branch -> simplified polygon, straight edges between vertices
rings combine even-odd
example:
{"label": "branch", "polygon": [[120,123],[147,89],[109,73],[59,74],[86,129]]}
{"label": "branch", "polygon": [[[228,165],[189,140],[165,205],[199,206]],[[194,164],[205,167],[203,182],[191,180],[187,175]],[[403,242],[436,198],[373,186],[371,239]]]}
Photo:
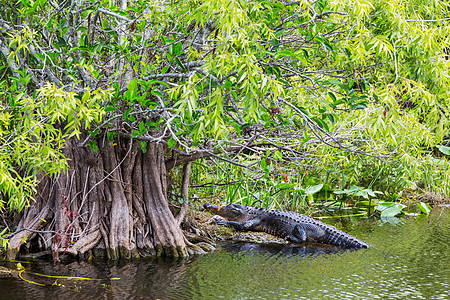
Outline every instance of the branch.
{"label": "branch", "polygon": [[255,170],[246,165],[238,163],[228,159],[219,156],[219,154],[226,153],[233,153],[241,151],[243,149],[251,147],[257,147],[253,144],[251,145],[243,146],[234,146],[221,149],[218,149],[214,151],[210,150],[201,150],[201,149],[189,154],[181,154],[177,156],[170,159],[166,160],[166,169],[169,170],[182,164],[204,158],[214,157],[232,164],[249,169],[253,172],[260,172],[257,170]]}
{"label": "branch", "polygon": [[48,68],[45,64],[45,61],[41,60],[36,54],[37,53],[35,48],[33,44],[30,44],[28,47],[30,51],[31,54],[37,59],[43,63],[44,63],[44,71],[50,81],[54,83],[58,88],[61,88],[62,86],[62,82],[53,74],[52,70]]}
{"label": "branch", "polygon": [[164,78],[166,77],[171,78],[189,78],[190,76],[190,74],[184,73],[164,73],[162,74],[155,74],[143,77],[142,79],[144,80],[148,80]]}
{"label": "branch", "polygon": [[[0,50],[2,53],[5,59],[5,61],[8,61],[8,58],[11,52],[7,46],[6,42],[3,37],[4,36],[0,35]],[[14,60],[11,60],[10,64],[9,62],[9,67],[14,76],[18,77],[19,78],[20,76],[17,70],[19,70],[19,66],[16,64]]]}
{"label": "branch", "polygon": [[130,23],[135,21],[133,20],[131,20],[126,17],[121,15],[117,13],[112,12],[102,8],[98,8],[98,11],[112,16],[127,22]]}
{"label": "branch", "polygon": [[[289,106],[301,115],[301,116],[313,133],[320,141],[329,146],[334,148],[341,149],[351,152],[367,156],[378,158],[387,158],[388,156],[377,155],[373,155],[366,152],[353,149],[347,147],[343,145],[335,138],[318,126],[310,117],[306,115],[297,107],[284,99],[279,99],[284,103]],[[322,135],[317,132],[318,131],[327,137],[335,143],[335,145],[326,141]]]}

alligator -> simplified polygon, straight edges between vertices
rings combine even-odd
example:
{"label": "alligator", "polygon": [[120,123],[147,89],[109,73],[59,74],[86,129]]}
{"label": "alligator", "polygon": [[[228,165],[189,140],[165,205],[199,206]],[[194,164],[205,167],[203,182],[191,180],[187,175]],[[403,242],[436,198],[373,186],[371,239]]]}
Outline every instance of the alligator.
{"label": "alligator", "polygon": [[280,210],[268,210],[260,208],[249,207],[235,204],[231,204],[224,206],[216,206],[205,202],[204,207],[205,209],[226,219],[226,220],[215,219],[213,222],[221,226],[234,228],[238,231],[247,231],[264,232],[284,239],[294,243],[314,242],[328,244],[348,249],[357,249],[368,248],[369,244],[341,231],[334,227],[312,218],[295,212]]}

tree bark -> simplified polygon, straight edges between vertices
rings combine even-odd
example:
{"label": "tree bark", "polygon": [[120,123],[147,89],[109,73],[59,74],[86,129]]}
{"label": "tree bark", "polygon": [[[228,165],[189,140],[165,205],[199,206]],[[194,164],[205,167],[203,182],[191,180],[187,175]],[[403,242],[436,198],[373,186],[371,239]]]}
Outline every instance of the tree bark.
{"label": "tree bark", "polygon": [[189,182],[191,166],[192,162],[188,161],[183,167],[183,171],[181,189],[181,196],[183,200],[183,202],[181,208],[179,212],[176,216],[175,218],[177,222],[178,225],[182,225],[181,224],[187,213],[188,209],[189,198],[188,196]]}
{"label": "tree bark", "polygon": [[111,259],[137,257],[142,255],[187,256],[190,243],[186,241],[179,223],[170,212],[167,194],[167,185],[165,155],[165,147],[161,144],[149,143],[145,153],[138,149],[139,143],[129,139],[119,139],[113,143],[100,136],[96,139],[99,150],[95,152],[88,147],[79,146],[79,141],[75,139],[68,141],[64,153],[68,159],[69,169],[54,179],[43,175],[38,188],[34,203],[20,215],[20,220],[16,232],[10,240],[8,259],[14,259],[19,254],[51,250],[56,261],[61,253],[69,253],[83,257],[88,254],[105,255]]}

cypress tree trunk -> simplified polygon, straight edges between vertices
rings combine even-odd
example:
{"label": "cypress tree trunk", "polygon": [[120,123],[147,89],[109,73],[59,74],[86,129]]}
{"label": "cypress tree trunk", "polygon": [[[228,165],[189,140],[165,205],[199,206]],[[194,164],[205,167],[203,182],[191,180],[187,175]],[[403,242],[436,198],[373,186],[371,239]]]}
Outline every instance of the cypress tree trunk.
{"label": "cypress tree trunk", "polygon": [[110,259],[137,257],[142,255],[186,256],[193,251],[188,251],[188,246],[193,246],[196,252],[202,251],[188,242],[185,238],[179,224],[170,211],[167,195],[167,184],[165,158],[165,149],[162,144],[148,143],[146,154],[138,149],[138,142],[127,139],[114,143],[103,137],[98,137],[96,140],[99,150],[94,152],[90,147],[79,145],[80,141],[75,139],[69,141],[64,151],[69,166],[68,170],[57,177],[41,176],[34,203],[21,214],[17,230],[11,239],[8,254],[9,259],[15,258],[19,252],[34,252],[51,251],[56,261],[61,253],[69,253],[84,256],[88,253],[95,255],[106,255]]}

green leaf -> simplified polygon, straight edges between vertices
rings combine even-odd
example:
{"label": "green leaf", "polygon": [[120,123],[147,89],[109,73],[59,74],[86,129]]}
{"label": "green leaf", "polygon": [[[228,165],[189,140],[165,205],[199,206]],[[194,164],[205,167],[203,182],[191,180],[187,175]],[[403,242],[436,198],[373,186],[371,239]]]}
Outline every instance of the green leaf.
{"label": "green leaf", "polygon": [[296,58],[298,58],[303,64],[307,65],[309,64],[303,53],[297,53]]}
{"label": "green leaf", "polygon": [[328,92],[328,94],[333,101],[334,102],[338,101],[337,100],[336,95],[335,97],[334,93],[330,92]]}
{"label": "green leaf", "polygon": [[417,203],[417,204],[419,208],[422,212],[423,213],[428,215],[431,211],[432,209],[428,203],[420,202],[421,203]]}
{"label": "green leaf", "polygon": [[88,99],[89,101],[91,95],[89,90],[85,92],[82,97],[82,102],[84,103],[88,102]]}
{"label": "green leaf", "polygon": [[235,122],[232,122],[232,126],[236,131],[236,132],[240,137],[241,133],[241,127],[239,123],[233,120]]}
{"label": "green leaf", "polygon": [[182,44],[183,43],[179,42],[173,47],[173,55],[176,56],[180,55],[182,50]]}
{"label": "green leaf", "polygon": [[150,84],[158,84],[162,85],[167,88],[169,88],[169,85],[165,82],[158,80],[151,80],[147,82]]}
{"label": "green leaf", "polygon": [[327,123],[322,120],[322,119],[316,117],[312,117],[314,118],[311,118],[317,125],[323,129],[328,132],[330,131]]}
{"label": "green leaf", "polygon": [[130,120],[128,118],[129,113],[131,112],[132,108],[128,108],[127,110],[123,112],[123,116],[122,114],[124,120],[126,121]]}
{"label": "green leaf", "polygon": [[340,81],[333,78],[329,78],[328,80],[323,83],[327,84],[331,84],[336,86],[340,86],[342,85],[342,81],[341,83]]}
{"label": "green leaf", "polygon": [[323,184],[317,184],[319,185],[312,186],[308,186],[305,190],[306,193],[309,194],[314,194],[321,190],[323,188]]}
{"label": "green leaf", "polygon": [[335,122],[335,119],[333,114],[329,113],[330,114],[326,114],[326,115],[329,119],[332,124],[336,123]]}
{"label": "green leaf", "polygon": [[288,189],[293,187],[297,184],[282,183],[280,183],[276,185],[275,188],[282,189],[282,190],[284,189]]}
{"label": "green leaf", "polygon": [[157,90],[152,90],[151,93],[152,94],[161,98],[163,98],[163,96],[161,92]]}
{"label": "green leaf", "polygon": [[67,46],[67,44],[65,40],[63,38],[59,37],[56,39],[58,39],[58,43],[63,46]]}
{"label": "green leaf", "polygon": [[88,144],[90,147],[94,152],[98,151],[98,147],[95,140],[93,141],[89,141]]}
{"label": "green leaf", "polygon": [[98,128],[93,131],[89,131],[89,134],[94,137],[99,133],[99,129]]}
{"label": "green leaf", "polygon": [[324,47],[331,51],[333,51],[333,48],[327,39],[324,38],[324,42],[322,44]]}
{"label": "green leaf", "polygon": [[143,141],[140,141],[141,149],[142,152],[145,153],[147,152],[147,142]]}
{"label": "green leaf", "polygon": [[438,148],[440,152],[446,155],[450,155],[450,147],[439,145],[435,146]]}
{"label": "green leaf", "polygon": [[293,190],[294,193],[298,193],[303,195],[306,194],[305,190],[301,188],[297,188]]}
{"label": "green leaf", "polygon": [[266,172],[268,172],[267,164],[265,160],[266,159],[261,159],[261,168]]}
{"label": "green leaf", "polygon": [[173,148],[177,143],[175,139],[172,137],[168,140],[168,146],[169,148]]}
{"label": "green leaf", "polygon": [[139,124],[139,128],[140,134],[141,134],[145,133],[146,129],[146,128],[143,121],[142,120]]}
{"label": "green leaf", "polygon": [[278,150],[277,149],[274,153],[274,158],[281,160],[283,160],[283,156],[281,152]]}
{"label": "green leaf", "polygon": [[45,59],[45,57],[42,53],[38,53],[38,52],[34,54],[35,57],[42,61],[46,60]]}
{"label": "green leaf", "polygon": [[284,49],[286,50],[282,50],[278,52],[279,55],[283,55],[288,56],[292,58],[294,58],[295,57],[294,52],[293,54],[290,50]]}
{"label": "green leaf", "polygon": [[185,71],[187,70],[186,68],[182,63],[178,57],[177,57],[174,59],[177,64]]}
{"label": "green leaf", "polygon": [[132,91],[136,91],[137,89],[137,79],[133,79],[128,83],[127,88],[128,90]]}
{"label": "green leaf", "polygon": [[402,211],[404,207],[407,207],[404,205],[399,203],[387,202],[381,202],[383,203],[379,203],[376,207],[376,211],[377,210],[381,212],[381,216],[382,218],[386,218],[393,217],[397,215]]}
{"label": "green leaf", "polygon": [[113,141],[116,134],[116,132],[110,132],[112,131],[108,132],[107,133],[107,138],[109,141]]}

